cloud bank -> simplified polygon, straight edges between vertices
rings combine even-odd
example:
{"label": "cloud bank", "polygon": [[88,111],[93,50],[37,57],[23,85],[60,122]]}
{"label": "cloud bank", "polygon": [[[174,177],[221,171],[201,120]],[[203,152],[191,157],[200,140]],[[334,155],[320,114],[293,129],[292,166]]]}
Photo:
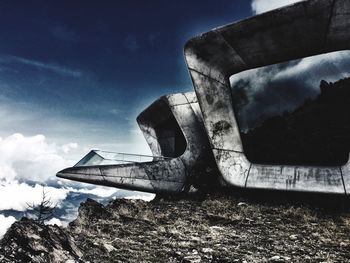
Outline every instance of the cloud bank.
{"label": "cloud bank", "polygon": [[263,13],[274,9],[279,8],[283,6],[289,5],[297,2],[304,1],[302,0],[253,0],[251,6],[254,13],[257,14]]}
{"label": "cloud bank", "polygon": [[59,146],[53,143],[48,143],[44,135],[39,135],[28,137],[23,136],[22,134],[17,133],[5,138],[0,138],[0,180],[5,181],[17,180],[22,181],[30,181],[43,183],[53,179],[56,180],[55,177],[56,172],[66,167],[73,165],[74,161],[63,158],[62,154],[67,153],[72,149],[77,148],[77,144],[71,143]]}
{"label": "cloud bank", "polygon": [[71,160],[66,156],[71,156],[72,151],[80,150],[78,144],[74,142],[59,145],[49,142],[44,135],[27,136],[17,133],[7,137],[0,138],[0,232],[0,238],[14,221],[24,216],[32,217],[27,204],[37,204],[42,201],[43,185],[45,185],[45,191],[53,203],[57,205],[55,217],[46,223],[51,224],[64,225],[75,218],[79,204],[84,201],[89,197],[101,202],[109,199],[124,198],[124,197],[150,200],[155,196],[146,193],[127,191],[109,187],[97,186],[80,183],[62,179],[62,180],[55,177],[56,172],[62,169],[73,165],[76,161]]}
{"label": "cloud bank", "polygon": [[[31,186],[25,183],[20,183],[17,181],[10,182],[4,182],[0,184],[0,210],[6,210],[27,211],[27,203],[33,204],[38,204],[41,202],[42,198],[43,189],[42,185],[37,184],[33,186]],[[69,191],[68,189],[51,187],[45,187],[45,191],[53,203],[60,205],[61,201],[65,199]]]}

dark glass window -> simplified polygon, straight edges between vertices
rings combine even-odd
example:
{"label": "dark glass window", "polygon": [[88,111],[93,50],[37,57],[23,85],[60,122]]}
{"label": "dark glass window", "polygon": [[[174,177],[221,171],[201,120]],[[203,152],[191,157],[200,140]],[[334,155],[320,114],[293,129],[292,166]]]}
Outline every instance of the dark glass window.
{"label": "dark glass window", "polygon": [[157,136],[158,141],[161,148],[162,156],[169,157],[177,157],[182,155],[186,149],[187,143],[183,134],[176,120],[172,114],[169,114],[168,120],[167,119],[156,126],[155,129]]}
{"label": "dark glass window", "polygon": [[339,51],[305,58],[250,70],[231,76],[230,80],[232,89],[232,96],[236,117],[239,127],[244,150],[247,157],[253,163],[305,165],[328,165],[333,166],[345,164],[349,159],[350,139],[350,51]]}

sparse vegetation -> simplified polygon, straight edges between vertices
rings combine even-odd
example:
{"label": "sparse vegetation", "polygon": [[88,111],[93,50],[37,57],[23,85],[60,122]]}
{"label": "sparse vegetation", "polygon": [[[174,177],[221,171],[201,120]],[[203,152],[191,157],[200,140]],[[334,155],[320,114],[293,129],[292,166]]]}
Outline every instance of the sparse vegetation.
{"label": "sparse vegetation", "polygon": [[35,221],[41,224],[45,224],[45,221],[49,220],[54,216],[54,212],[56,208],[57,204],[53,203],[48,195],[48,192],[46,191],[44,186],[43,185],[42,197],[41,201],[39,204],[31,203],[27,203],[27,210],[30,210],[34,213],[35,217]]}

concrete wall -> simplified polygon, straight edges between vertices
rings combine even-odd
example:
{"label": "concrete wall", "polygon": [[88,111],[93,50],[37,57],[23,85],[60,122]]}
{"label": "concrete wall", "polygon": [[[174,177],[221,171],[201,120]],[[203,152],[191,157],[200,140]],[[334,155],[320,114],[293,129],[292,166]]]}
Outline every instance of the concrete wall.
{"label": "concrete wall", "polygon": [[152,151],[153,155],[158,156],[171,157],[160,160],[156,157],[153,162],[135,163],[111,165],[88,165],[71,167],[58,172],[57,177],[95,184],[118,187],[124,189],[138,190],[157,193],[162,192],[181,192],[189,190],[190,185],[201,187],[212,186],[217,174],[216,165],[209,144],[203,124],[201,112],[194,92],[166,95],[154,102],[137,117],[137,121]]}
{"label": "concrete wall", "polygon": [[215,29],[192,39],[185,45],[185,57],[199,103],[215,159],[223,179],[231,185],[241,187],[332,193],[343,194],[350,191],[350,164],[340,167],[283,166],[279,165],[262,165],[250,163],[245,156],[233,108],[229,77],[245,70],[309,56],[350,48],[350,0],[309,0],[263,14],[232,24]]}

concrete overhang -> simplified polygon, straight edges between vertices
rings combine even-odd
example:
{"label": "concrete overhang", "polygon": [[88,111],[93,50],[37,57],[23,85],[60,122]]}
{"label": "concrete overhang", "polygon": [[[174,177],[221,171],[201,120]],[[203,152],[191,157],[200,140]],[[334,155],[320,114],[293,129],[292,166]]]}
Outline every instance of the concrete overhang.
{"label": "concrete overhang", "polygon": [[[153,160],[145,162],[125,162],[124,157],[129,155],[124,153],[122,163],[104,163],[105,158],[96,151],[89,152],[77,165],[63,170],[57,173],[57,177],[83,182],[101,185],[117,187],[123,189],[137,190],[156,193],[173,193],[188,192],[190,185],[207,185],[212,178],[207,171],[217,174],[215,163],[209,145],[197,99],[194,92],[167,95],[160,98],[154,102],[137,117],[138,124],[154,156]],[[111,156],[112,153],[104,152]]]}
{"label": "concrete overhang", "polygon": [[249,162],[245,156],[235,115],[229,78],[233,75],[246,70],[305,57],[336,51],[350,49],[350,1],[344,0],[309,0],[275,10],[235,23],[218,28],[203,34],[188,41],[184,51],[188,67],[203,116],[205,126],[214,156],[222,177],[227,183],[233,186],[253,188],[344,194],[350,191],[350,163],[343,166],[330,167],[318,166],[264,165]]}

